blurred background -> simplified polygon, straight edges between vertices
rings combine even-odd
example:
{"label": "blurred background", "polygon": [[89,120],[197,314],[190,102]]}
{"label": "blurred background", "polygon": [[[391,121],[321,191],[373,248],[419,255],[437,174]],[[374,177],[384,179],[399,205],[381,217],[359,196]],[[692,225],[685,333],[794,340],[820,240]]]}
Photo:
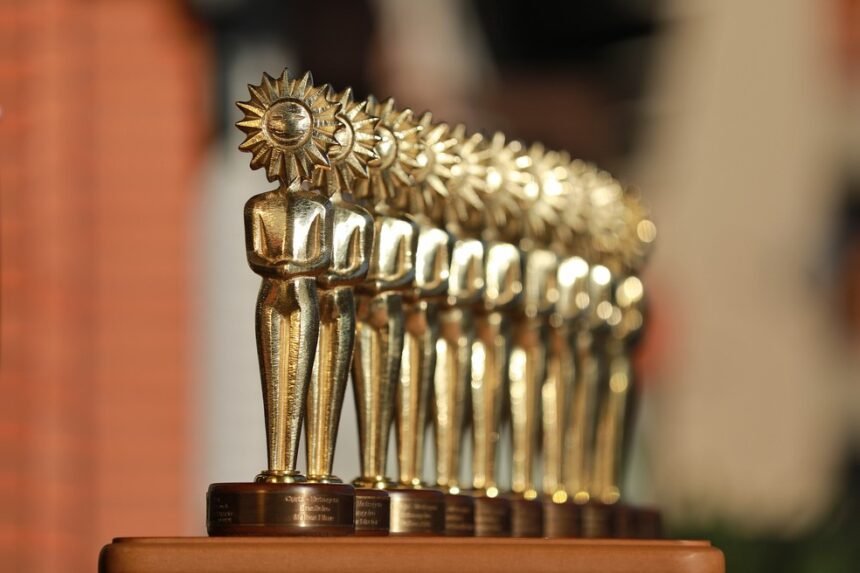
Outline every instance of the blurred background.
{"label": "blurred background", "polygon": [[[248,98],[246,84],[259,82],[262,72],[312,70],[318,81],[387,97],[441,119],[544,143],[598,163],[641,187],[659,225],[658,247],[646,274],[654,311],[640,359],[641,411],[626,495],[631,501],[661,506],[671,535],[710,538],[726,552],[728,571],[849,572],[860,566],[860,173],[860,0],[555,0],[398,0],[302,2],[267,0],[2,0],[0,9],[0,570],[46,572],[93,570],[99,548],[116,536],[203,534],[205,489],[211,481],[250,481],[266,460],[253,328],[253,307],[259,280],[245,263],[241,212],[246,198],[271,187],[238,150],[235,100]],[[335,472],[351,480],[358,465],[351,397],[347,397]]]}

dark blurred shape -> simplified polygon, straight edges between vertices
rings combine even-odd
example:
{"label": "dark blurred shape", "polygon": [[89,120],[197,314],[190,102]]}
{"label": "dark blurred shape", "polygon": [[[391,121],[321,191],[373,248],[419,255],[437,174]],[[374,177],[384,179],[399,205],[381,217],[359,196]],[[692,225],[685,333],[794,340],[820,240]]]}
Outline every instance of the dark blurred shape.
{"label": "dark blurred shape", "polygon": [[559,0],[524,2],[513,0],[474,0],[484,32],[500,74],[499,89],[485,95],[492,107],[511,124],[510,131],[523,138],[544,141],[548,146],[566,149],[576,156],[606,163],[633,151],[639,122],[639,103],[646,88],[651,68],[653,39],[658,31],[658,2],[632,2],[621,0],[570,2]]}
{"label": "dark blurred shape", "polygon": [[835,270],[835,291],[836,316],[846,335],[854,342],[860,342],[860,175],[850,171],[845,174],[843,186],[843,199],[837,213],[834,260]]}

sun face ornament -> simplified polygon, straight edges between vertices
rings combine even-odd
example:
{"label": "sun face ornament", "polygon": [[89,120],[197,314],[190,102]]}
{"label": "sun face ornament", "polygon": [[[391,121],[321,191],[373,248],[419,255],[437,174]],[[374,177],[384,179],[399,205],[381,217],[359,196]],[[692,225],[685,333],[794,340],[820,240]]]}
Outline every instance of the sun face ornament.
{"label": "sun face ornament", "polygon": [[376,149],[377,157],[368,163],[369,179],[360,194],[362,199],[375,203],[382,203],[396,204],[402,201],[401,194],[414,184],[413,172],[419,167],[418,156],[421,151],[419,137],[421,127],[414,120],[412,111],[408,109],[400,111],[395,108],[394,100],[390,98],[381,103],[371,95],[367,102],[367,113],[380,119],[376,131],[377,138]]}
{"label": "sun face ornament", "polygon": [[326,190],[329,195],[339,192],[353,193],[356,180],[365,180],[369,177],[368,164],[378,158],[375,148],[380,139],[376,131],[380,119],[367,113],[366,108],[368,102],[362,101],[356,102],[353,98],[352,90],[348,88],[340,93],[328,96],[341,107],[336,117],[338,125],[334,137],[335,141],[328,150],[329,169],[321,166],[315,168],[314,177],[315,185]]}
{"label": "sun face ornament", "polygon": [[335,134],[338,128],[336,117],[342,104],[329,101],[326,96],[329,88],[325,86],[314,86],[311,74],[307,73],[297,80],[290,79],[286,68],[277,80],[265,73],[260,85],[249,85],[250,100],[236,103],[246,116],[235,125],[247,135],[239,148],[252,154],[251,169],[265,168],[268,181],[280,181],[288,185],[296,179],[310,180],[315,169],[328,168],[330,163],[328,153],[331,146],[336,143]]}

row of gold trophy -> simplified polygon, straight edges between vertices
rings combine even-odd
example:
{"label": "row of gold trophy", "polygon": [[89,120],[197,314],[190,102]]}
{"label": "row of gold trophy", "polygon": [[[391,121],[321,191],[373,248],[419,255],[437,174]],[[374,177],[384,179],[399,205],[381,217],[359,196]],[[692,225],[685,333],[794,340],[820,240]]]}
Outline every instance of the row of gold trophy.
{"label": "row of gold trophy", "polygon": [[[253,483],[211,484],[207,499],[207,523],[210,535],[425,535],[550,537],[654,535],[631,525],[653,523],[648,514],[620,503],[619,483],[632,389],[631,348],[642,325],[643,286],[637,274],[656,231],[635,194],[593,166],[537,145],[526,147],[499,134],[487,138],[397,109],[392,100],[355,102],[349,89],[336,95],[328,86],[314,86],[310,74],[291,79],[285,70],[279,79],[265,75],[260,86],[250,86],[251,100],[237,104],[246,115],[236,125],[248,136],[240,146],[279,188],[253,197],[245,204],[246,244],[250,267],[263,278],[255,312],[269,464]],[[351,376],[357,413],[361,472],[350,486],[331,474],[343,398]],[[499,488],[497,458],[502,427],[511,425],[511,491]],[[429,425],[435,438],[435,484],[423,482],[424,441]],[[461,481],[462,445],[471,433],[471,480]],[[392,425],[396,439],[397,475],[385,473]],[[303,474],[296,468],[301,429],[305,431],[307,467]],[[535,481],[540,459],[542,483]]]}

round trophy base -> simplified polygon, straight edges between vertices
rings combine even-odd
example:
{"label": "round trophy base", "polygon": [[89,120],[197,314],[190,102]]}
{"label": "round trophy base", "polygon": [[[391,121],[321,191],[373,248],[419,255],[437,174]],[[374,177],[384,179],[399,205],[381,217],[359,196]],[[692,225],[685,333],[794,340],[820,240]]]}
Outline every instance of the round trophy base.
{"label": "round trophy base", "polygon": [[642,539],[658,539],[662,538],[662,518],[660,512],[653,508],[636,508],[634,521],[636,537]]}
{"label": "round trophy base", "polygon": [[210,536],[262,536],[295,535],[328,536],[347,535],[354,533],[354,489],[349,484],[297,483],[219,483],[210,485],[207,495],[207,530]]}
{"label": "round trophy base", "polygon": [[459,537],[472,537],[475,533],[475,501],[472,496],[461,494],[445,494],[445,535]]}
{"label": "round trophy base", "polygon": [[613,512],[614,506],[591,500],[581,506],[581,536],[585,538],[612,538]]}
{"label": "round trophy base", "polygon": [[445,497],[442,491],[430,489],[392,488],[387,491],[390,497],[390,534],[405,536],[439,536],[445,534]]}
{"label": "round trophy base", "polygon": [[567,501],[558,503],[548,500],[544,502],[544,536],[551,538],[572,538],[581,536],[581,516],[582,506],[571,501]]}
{"label": "round trophy base", "polygon": [[511,537],[511,504],[510,499],[503,497],[487,497],[483,495],[479,495],[474,498],[475,506],[475,537]]}
{"label": "round trophy base", "polygon": [[523,538],[530,537],[543,537],[543,503],[536,499],[511,498],[511,537]]}
{"label": "round trophy base", "polygon": [[390,500],[387,492],[377,489],[356,487],[355,492],[355,536],[389,536],[390,522]]}

